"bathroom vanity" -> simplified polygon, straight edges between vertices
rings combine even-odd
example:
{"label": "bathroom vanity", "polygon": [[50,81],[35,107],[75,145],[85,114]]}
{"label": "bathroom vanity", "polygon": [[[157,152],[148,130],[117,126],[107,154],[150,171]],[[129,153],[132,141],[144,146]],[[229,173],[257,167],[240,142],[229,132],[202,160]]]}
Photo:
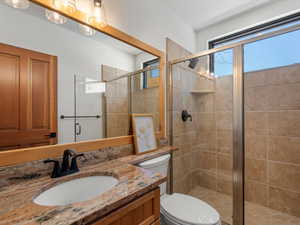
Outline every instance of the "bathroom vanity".
{"label": "bathroom vanity", "polygon": [[[5,186],[0,189],[0,203],[1,207],[0,220],[0,225],[19,224],[55,224],[66,225],[70,224],[109,225],[156,225],[160,224],[159,220],[160,210],[160,196],[159,185],[167,180],[167,177],[136,166],[139,163],[159,156],[172,153],[178,148],[167,146],[155,151],[147,154],[139,155],[132,155],[94,165],[83,167],[80,172],[62,177],[53,179],[49,176],[43,177],[33,177],[13,185]],[[112,177],[117,179],[118,183],[110,189],[96,197],[86,201],[76,202],[71,204],[51,205],[43,205],[35,203],[35,199],[42,193],[54,187],[67,182],[95,176]],[[85,194],[83,189],[81,195]],[[47,201],[41,204],[48,204]]]}

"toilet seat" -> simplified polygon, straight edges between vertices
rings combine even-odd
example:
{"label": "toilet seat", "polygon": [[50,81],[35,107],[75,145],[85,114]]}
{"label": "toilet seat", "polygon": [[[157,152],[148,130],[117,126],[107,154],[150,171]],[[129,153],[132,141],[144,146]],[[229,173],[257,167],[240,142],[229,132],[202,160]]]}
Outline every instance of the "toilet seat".
{"label": "toilet seat", "polygon": [[161,213],[165,218],[165,219],[169,221],[175,225],[220,225],[220,217],[217,211],[212,207],[206,203],[198,199],[184,194],[175,193],[171,195],[166,195],[162,196],[161,201]]}

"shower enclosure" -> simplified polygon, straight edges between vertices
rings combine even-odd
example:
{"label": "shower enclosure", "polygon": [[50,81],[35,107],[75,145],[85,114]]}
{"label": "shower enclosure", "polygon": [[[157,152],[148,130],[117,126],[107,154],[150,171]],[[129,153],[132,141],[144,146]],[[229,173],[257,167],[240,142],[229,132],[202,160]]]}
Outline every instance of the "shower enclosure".
{"label": "shower enclosure", "polygon": [[[173,157],[173,173],[174,191],[187,193],[206,201],[219,211],[223,224],[242,225],[300,225],[300,88],[300,56],[292,52],[300,51],[298,43],[300,35],[300,25],[292,25],[280,30],[273,30],[259,36],[222,46],[193,55],[187,56],[170,61],[168,78],[169,94],[170,141],[181,149]],[[183,110],[191,115],[191,120],[184,121],[182,115]],[[277,52],[274,56],[274,47]]]}
{"label": "shower enclosure", "polygon": [[64,132],[61,132],[61,142],[77,142],[102,138],[104,137],[103,128],[103,112],[104,108],[103,103],[104,100],[103,85],[98,81],[90,76],[74,75],[73,80],[73,84],[66,88],[72,91],[72,95],[70,92],[69,98],[64,107],[64,112],[60,116],[59,114],[61,130]]}
{"label": "shower enclosure", "polygon": [[153,114],[156,132],[160,130],[159,123],[160,109],[159,92],[159,66],[148,66],[142,69],[131,72],[124,71],[110,66],[102,65],[102,73],[103,81],[99,81],[92,76],[74,75],[72,86],[65,87],[73,91],[72,96],[69,96],[68,103],[64,105],[64,110],[65,114],[60,115],[60,123],[61,129],[65,132],[60,132],[63,140],[67,140],[64,142],[76,142],[129,135],[131,123],[130,117],[132,113],[140,113]]}

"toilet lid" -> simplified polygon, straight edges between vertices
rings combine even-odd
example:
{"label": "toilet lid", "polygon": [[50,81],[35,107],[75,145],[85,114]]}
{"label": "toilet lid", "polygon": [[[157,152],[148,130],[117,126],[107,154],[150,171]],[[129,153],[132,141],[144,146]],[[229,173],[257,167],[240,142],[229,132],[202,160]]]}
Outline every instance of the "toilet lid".
{"label": "toilet lid", "polygon": [[174,194],[166,196],[161,199],[161,209],[163,214],[166,213],[167,215],[184,224],[197,225],[213,225],[219,222],[220,217],[217,211],[205,202],[193,197],[184,194],[174,193]]}

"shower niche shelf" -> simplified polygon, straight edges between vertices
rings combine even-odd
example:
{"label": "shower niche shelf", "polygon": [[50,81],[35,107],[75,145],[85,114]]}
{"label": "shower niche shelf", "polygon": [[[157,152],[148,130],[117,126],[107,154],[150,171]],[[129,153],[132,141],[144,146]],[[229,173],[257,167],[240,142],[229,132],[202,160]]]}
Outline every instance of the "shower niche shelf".
{"label": "shower niche shelf", "polygon": [[198,95],[203,94],[211,94],[216,92],[213,90],[191,90],[190,93],[193,94],[200,94]]}

